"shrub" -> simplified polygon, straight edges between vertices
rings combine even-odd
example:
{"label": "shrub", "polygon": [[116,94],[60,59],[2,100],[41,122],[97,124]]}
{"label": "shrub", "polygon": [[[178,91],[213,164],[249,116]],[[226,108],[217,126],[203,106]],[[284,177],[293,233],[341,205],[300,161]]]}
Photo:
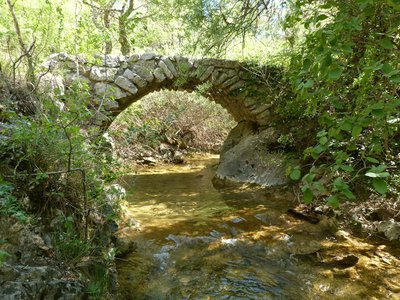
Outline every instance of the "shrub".
{"label": "shrub", "polygon": [[[197,151],[212,152],[218,152],[226,136],[235,123],[226,110],[196,93],[178,92],[167,90],[151,94],[134,104],[120,115],[110,127],[110,133],[116,140],[117,154],[122,155],[129,152],[129,148],[133,149],[137,148],[136,152],[145,150],[157,152],[159,146],[162,142],[177,150]],[[133,156],[138,154],[133,150]]]}

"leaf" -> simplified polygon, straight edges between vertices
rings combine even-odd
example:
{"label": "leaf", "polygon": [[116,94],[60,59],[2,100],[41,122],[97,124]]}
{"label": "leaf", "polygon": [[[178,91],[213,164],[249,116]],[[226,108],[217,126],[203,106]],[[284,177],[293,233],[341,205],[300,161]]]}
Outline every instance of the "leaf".
{"label": "leaf", "polygon": [[379,42],[379,45],[386,49],[393,49],[393,45],[390,39],[386,38],[385,38]]}
{"label": "leaf", "polygon": [[400,83],[400,76],[399,74],[395,74],[397,75],[394,75],[390,77],[390,81],[394,83]]}
{"label": "leaf", "polygon": [[372,111],[372,115],[376,117],[380,118],[385,116],[384,110],[382,109],[373,109]]}
{"label": "leaf", "polygon": [[343,189],[345,190],[342,190],[343,195],[347,198],[351,200],[352,200],[356,199],[355,195],[348,189]]}
{"label": "leaf", "polygon": [[327,143],[328,139],[328,138],[324,136],[325,137],[321,137],[319,140],[319,142],[321,145],[325,145]]}
{"label": "leaf", "polygon": [[384,171],[384,169],[385,171],[387,167],[384,165],[378,165],[380,166],[375,166],[371,167],[370,171],[369,169],[370,172],[379,173]]}
{"label": "leaf", "polygon": [[317,154],[317,155],[325,151],[326,151],[327,147],[320,144],[318,145],[317,146],[313,148],[313,152]]}
{"label": "leaf", "polygon": [[385,75],[389,75],[390,73],[394,71],[393,67],[387,63],[386,63],[382,66],[382,70]]}
{"label": "leaf", "polygon": [[367,161],[374,163],[378,163],[380,162],[376,159],[372,157],[366,157]]}
{"label": "leaf", "polygon": [[365,176],[373,178],[382,178],[389,177],[390,175],[390,173],[386,172],[377,173],[371,172],[367,172],[365,175]]}
{"label": "leaf", "polygon": [[373,181],[373,186],[376,191],[383,195],[387,192],[388,188],[386,183],[384,179],[380,178],[374,178]]}
{"label": "leaf", "polygon": [[344,171],[349,172],[354,171],[354,168],[352,166],[346,165],[341,165],[338,167]]}
{"label": "leaf", "polygon": [[316,21],[320,21],[324,20],[328,18],[328,16],[324,14],[319,15],[316,19]]}
{"label": "leaf", "polygon": [[295,169],[290,173],[290,177],[291,179],[296,181],[300,179],[301,177],[301,171],[299,169]]}
{"label": "leaf", "polygon": [[304,83],[303,87],[305,88],[309,88],[313,87],[314,83],[314,81],[312,80],[306,80],[308,81]]}
{"label": "leaf", "polygon": [[333,183],[334,186],[333,191],[343,191],[344,189],[348,189],[348,185],[345,183],[343,179],[339,177],[340,178],[336,178]]}
{"label": "leaf", "polygon": [[322,183],[320,182],[322,181],[318,181],[314,183],[315,188],[320,192],[322,193],[326,192],[326,190]]}
{"label": "leaf", "polygon": [[339,199],[337,195],[335,195],[328,197],[326,200],[327,204],[334,208],[338,208],[339,206]]}
{"label": "leaf", "polygon": [[328,78],[332,80],[336,80],[340,78],[342,74],[342,69],[338,68],[333,68],[335,69],[330,70],[328,74]]}
{"label": "leaf", "polygon": [[313,181],[316,176],[316,174],[309,173],[305,175],[304,175],[302,179],[303,182],[311,183]]}
{"label": "leaf", "polygon": [[353,138],[357,138],[361,133],[363,128],[361,128],[363,127],[359,125],[355,125],[352,130],[352,136]]}
{"label": "leaf", "polygon": [[345,131],[351,131],[352,129],[352,124],[349,120],[345,120],[343,124],[341,125],[340,129],[344,130]]}
{"label": "leaf", "polygon": [[313,193],[310,188],[305,188],[303,192],[304,201],[306,204],[310,204],[312,202],[313,198]]}
{"label": "leaf", "polygon": [[342,102],[341,103],[339,99],[333,99],[332,102],[333,106],[337,109],[342,109],[344,108],[344,104]]}

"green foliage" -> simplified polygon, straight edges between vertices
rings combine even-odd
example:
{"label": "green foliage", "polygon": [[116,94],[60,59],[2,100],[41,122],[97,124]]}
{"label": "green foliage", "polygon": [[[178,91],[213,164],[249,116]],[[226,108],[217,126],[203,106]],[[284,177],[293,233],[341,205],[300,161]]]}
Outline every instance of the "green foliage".
{"label": "green foliage", "polygon": [[90,299],[100,299],[104,295],[107,290],[108,276],[108,271],[106,267],[102,265],[98,264],[95,264],[91,273],[90,280],[90,281],[85,292],[89,295]]}
{"label": "green foliage", "polygon": [[93,251],[94,245],[89,241],[83,240],[80,236],[76,231],[75,226],[75,221],[72,216],[68,216],[70,217],[65,217],[62,223],[63,227],[60,231],[54,232],[52,240],[55,251],[58,258],[59,259],[72,263],[78,262],[84,257],[89,255]]}
{"label": "green foliage", "polygon": [[3,214],[14,217],[22,221],[24,221],[28,219],[28,215],[22,208],[16,197],[12,194],[13,187],[10,183],[5,181],[0,177],[0,213]]}
{"label": "green foliage", "polygon": [[[99,135],[98,128],[91,126],[92,116],[89,110],[89,98],[86,86],[74,86],[61,98],[50,99],[46,98],[39,98],[36,102],[36,114],[27,116],[17,113],[12,108],[3,110],[1,116],[6,122],[0,133],[2,137],[0,145],[0,176],[7,178],[7,182],[0,180],[1,213],[25,219],[28,213],[52,217],[55,211],[60,210],[66,217],[74,215],[74,230],[65,230],[54,238],[61,258],[70,259],[77,257],[81,257],[91,249],[87,241],[96,233],[95,225],[89,224],[88,215],[89,210],[101,212],[105,206],[105,198],[104,185],[111,180],[115,179],[111,162],[107,159],[107,155],[98,146],[102,139]],[[24,205],[20,204],[24,198]]]}
{"label": "green foliage", "polygon": [[9,258],[10,254],[7,252],[2,250],[0,250],[0,269],[5,262],[8,256]]}
{"label": "green foliage", "polygon": [[[317,2],[299,0],[293,2],[285,24],[287,28],[302,28],[305,33],[305,39],[298,44],[298,49],[293,56],[291,66],[291,81],[296,94],[297,118],[318,118],[321,128],[316,137],[316,145],[305,150],[305,159],[312,160],[312,166],[302,179],[303,192],[306,202],[310,202],[314,196],[324,197],[328,203],[336,208],[341,200],[353,200],[357,197],[351,192],[353,183],[367,182],[377,193],[384,194],[388,191],[387,180],[393,173],[388,171],[388,165],[396,165],[395,153],[399,151],[399,105],[398,84],[400,65],[398,28],[400,24],[400,11],[393,3],[386,1],[336,1],[326,0]],[[299,179],[297,175],[292,173],[291,178]]]}
{"label": "green foliage", "polygon": [[154,93],[134,104],[125,111],[114,121],[109,130],[110,134],[114,137],[117,152],[120,157],[133,155],[133,156],[154,151],[151,155],[158,155],[157,151],[162,143],[168,145],[174,151],[178,150],[197,151],[218,151],[225,137],[234,124],[229,114],[221,107],[209,101],[197,93],[192,93],[168,91],[161,91],[163,92]]}

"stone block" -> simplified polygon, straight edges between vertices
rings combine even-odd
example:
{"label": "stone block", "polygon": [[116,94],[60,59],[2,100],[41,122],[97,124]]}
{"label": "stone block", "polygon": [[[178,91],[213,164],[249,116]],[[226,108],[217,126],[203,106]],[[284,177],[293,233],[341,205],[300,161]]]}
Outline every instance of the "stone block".
{"label": "stone block", "polygon": [[165,75],[170,79],[173,79],[174,76],[167,66],[165,62],[161,60],[159,63],[160,68],[164,71]]}
{"label": "stone block", "polygon": [[123,76],[127,78],[133,82],[134,84],[140,88],[144,87],[148,84],[146,80],[145,80],[135,73],[128,69],[127,68],[123,74]]}
{"label": "stone block", "polygon": [[118,76],[116,80],[115,79],[115,84],[122,88],[123,90],[127,91],[132,94],[136,94],[138,90],[136,86],[128,79],[122,76]]}
{"label": "stone block", "polygon": [[156,66],[154,61],[139,61],[131,65],[131,70],[145,80],[150,83],[151,82],[155,79],[154,78],[153,72]]}
{"label": "stone block", "polygon": [[166,78],[164,74],[164,73],[161,68],[156,68],[153,73],[157,83],[163,82]]}
{"label": "stone block", "polygon": [[244,82],[240,80],[241,81],[239,81],[232,85],[227,88],[226,92],[229,93],[232,91],[234,91],[234,90],[245,86],[245,83]]}
{"label": "stone block", "polygon": [[142,53],[144,54],[140,55],[140,59],[143,60],[151,60],[156,58],[156,54],[152,53]]}
{"label": "stone block", "polygon": [[107,81],[112,82],[118,70],[117,68],[111,68],[103,67],[93,66],[90,72],[89,77],[91,80],[96,81]]}
{"label": "stone block", "polygon": [[118,87],[114,85],[102,82],[99,82],[94,85],[94,94],[101,98],[112,98],[118,100],[127,97],[127,94]]}
{"label": "stone block", "polygon": [[201,76],[199,76],[199,80],[201,81],[205,81],[213,72],[215,68],[213,66],[209,66]]}
{"label": "stone block", "polygon": [[221,73],[217,78],[214,83],[214,85],[218,86],[219,85],[223,83],[228,77],[229,76],[225,73]]}
{"label": "stone block", "polygon": [[178,73],[175,66],[172,62],[168,57],[164,58],[162,60],[166,65],[170,71],[173,75],[175,77],[179,76],[178,75]]}

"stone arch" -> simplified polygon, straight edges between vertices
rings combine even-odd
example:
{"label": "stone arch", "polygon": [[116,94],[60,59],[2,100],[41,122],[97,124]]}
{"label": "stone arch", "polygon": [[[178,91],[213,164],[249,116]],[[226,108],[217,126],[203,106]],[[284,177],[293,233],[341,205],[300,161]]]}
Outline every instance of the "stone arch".
{"label": "stone arch", "polygon": [[[137,101],[147,94],[163,89],[194,91],[198,86],[203,86],[205,96],[228,110],[228,111],[238,123],[242,121],[249,121],[262,126],[268,124],[271,119],[271,109],[278,93],[271,92],[280,88],[273,82],[279,72],[271,68],[255,68],[250,65],[231,60],[211,59],[191,59],[179,56],[167,57],[149,53],[127,57],[110,55],[98,56],[98,60],[94,63],[89,61],[83,56],[73,56],[62,53],[51,55],[44,65],[52,69],[50,77],[58,76],[58,80],[65,86],[71,85],[74,80],[81,79],[89,84],[94,106],[103,105],[106,111],[110,113],[108,118],[97,111],[98,123],[110,123],[121,112],[131,104]],[[272,77],[270,73],[276,73]]]}

